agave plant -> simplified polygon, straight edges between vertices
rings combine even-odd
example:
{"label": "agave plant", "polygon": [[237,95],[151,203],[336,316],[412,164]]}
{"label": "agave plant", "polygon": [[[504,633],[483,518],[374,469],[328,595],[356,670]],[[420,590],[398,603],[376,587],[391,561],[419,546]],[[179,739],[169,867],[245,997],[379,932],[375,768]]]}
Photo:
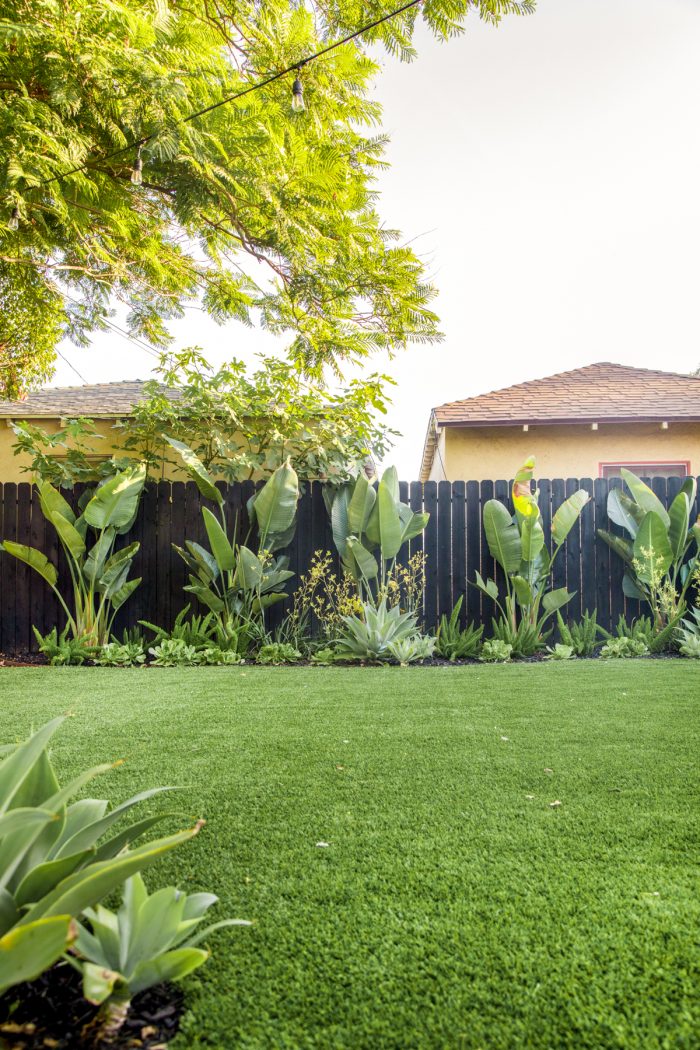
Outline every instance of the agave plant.
{"label": "agave plant", "polygon": [[197,931],[206,912],[219,898],[209,893],[187,894],[171,886],[160,889],[150,895],[139,873],[126,880],[121,908],[115,913],[103,906],[85,909],[85,922],[78,923],[74,965],[82,972],[84,996],[87,1000],[102,1007],[89,1027],[96,1046],[113,1039],[125,1022],[132,998],[137,994],[163,982],[180,980],[206,962],[210,952],[197,947],[209,935],[223,927],[250,925],[246,920],[224,919]]}
{"label": "agave plant", "polygon": [[393,466],[385,471],[376,489],[362,472],[351,482],[336,488],[325,487],[324,496],[330,515],[334,542],[340,555],[344,570],[352,577],[363,600],[379,604],[386,596],[386,584],[401,547],[424,530],[431,516],[427,513],[417,513],[400,500],[398,474]]}
{"label": "agave plant", "polygon": [[492,578],[485,581],[477,571],[476,587],[494,601],[502,616],[502,623],[494,622],[494,633],[513,646],[513,639],[527,635],[539,646],[546,621],[559,609],[566,605],[574,595],[565,588],[547,590],[555,560],[565,540],[590,498],[588,493],[580,489],[567,499],[554,514],[551,527],[551,544],[548,550],[536,493],[530,489],[536,460],[530,457],[516,474],[512,490],[512,496],[515,512],[513,516],[503,504],[496,500],[488,500],[483,509],[483,524],[490,553],[505,572],[506,595],[501,603],[498,586]]}
{"label": "agave plant", "polygon": [[179,453],[185,469],[197,485],[203,496],[216,504],[219,518],[206,507],[201,510],[211,550],[188,540],[183,548],[173,545],[190,570],[189,581],[184,588],[215,614],[224,630],[234,628],[239,623],[262,618],[265,608],[284,599],[287,594],[280,588],[295,574],[288,569],[289,558],[274,554],[290,544],[296,528],[296,513],[299,496],[298,478],[289,460],[275,471],[265,484],[249,501],[248,510],[252,526],[257,525],[257,553],[238,539],[238,519],[231,527],[227,520],[223,496],[211,475],[190,448],[172,438],[165,439]]}
{"label": "agave plant", "polygon": [[336,644],[336,654],[338,658],[348,660],[379,661],[393,658],[392,646],[408,639],[419,637],[415,615],[409,612],[401,612],[397,606],[389,608],[386,599],[382,599],[376,608],[371,602],[364,603],[363,616],[343,616],[343,628]]}
{"label": "agave plant", "polygon": [[131,849],[127,848],[167,815],[163,814],[144,817],[115,832],[113,826],[139,804],[168,788],[147,789],[112,809],[107,801],[94,799],[71,800],[92,778],[113,768],[109,763],[88,769],[63,787],[59,784],[46,746],[64,719],[57,717],[20,744],[3,748],[4,758],[0,765],[0,993],[19,982],[36,977],[58,959],[78,933],[74,920],[119,886],[124,880],[157,860],[162,854],[195,835],[199,826]]}
{"label": "agave plant", "polygon": [[667,511],[652,489],[625,467],[621,472],[631,495],[615,488],[609,493],[607,508],[609,519],[628,533],[628,538],[612,534],[606,530],[598,530],[598,534],[624,562],[623,591],[626,597],[646,602],[651,610],[657,635],[663,635],[663,642],[669,641],[675,626],[685,610],[686,595],[700,567],[700,518],[691,526],[690,515],[697,493],[696,479],[687,477]]}
{"label": "agave plant", "polygon": [[[98,487],[87,501],[78,516],[57,489],[46,480],[37,483],[42,513],[55,530],[66,555],[73,587],[72,608],[58,589],[58,569],[42,552],[35,548],[9,540],[0,543],[0,549],[31,567],[49,584],[66,614],[69,629],[75,639],[83,639],[87,646],[100,646],[107,642],[115,615],[139,584],[141,579],[128,579],[133,559],[139,548],[139,542],[134,542],[115,552],[116,539],[129,531],[135,519],[146,476],[146,465],[140,464],[114,475]],[[94,539],[89,543],[92,532]]]}

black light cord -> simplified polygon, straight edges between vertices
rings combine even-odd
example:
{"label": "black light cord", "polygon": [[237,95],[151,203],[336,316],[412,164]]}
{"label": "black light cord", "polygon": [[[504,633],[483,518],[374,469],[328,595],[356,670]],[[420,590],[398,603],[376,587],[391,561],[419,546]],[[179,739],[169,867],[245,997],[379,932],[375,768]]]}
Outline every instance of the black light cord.
{"label": "black light cord", "polygon": [[[400,7],[363,26],[354,32],[315,53],[256,83],[226,98],[175,122],[175,126],[188,123],[198,118],[247,95],[261,89],[291,73],[299,70],[309,63],[324,56],[339,47],[361,36],[389,20],[420,4],[423,0],[410,0]],[[156,132],[135,140],[113,152],[97,156],[94,160],[108,161],[134,149],[138,149],[156,137]],[[39,183],[38,186],[45,186],[61,180],[79,172],[88,169],[94,161],[84,163]]]}

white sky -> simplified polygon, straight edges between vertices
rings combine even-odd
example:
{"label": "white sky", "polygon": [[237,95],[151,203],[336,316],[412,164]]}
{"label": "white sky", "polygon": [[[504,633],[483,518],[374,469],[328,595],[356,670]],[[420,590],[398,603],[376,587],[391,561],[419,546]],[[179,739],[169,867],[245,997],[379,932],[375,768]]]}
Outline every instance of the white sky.
{"label": "white sky", "polygon": [[[389,363],[375,359],[368,370],[388,370],[397,380],[390,423],[404,434],[391,456],[403,478],[415,479],[431,406],[600,360],[687,372],[700,364],[698,293],[700,238],[700,0],[538,0],[538,12],[530,18],[506,19],[497,31],[470,18],[465,36],[441,45],[424,32],[418,34],[419,58],[409,66],[387,59],[376,91],[385,108],[384,126],[393,138],[388,157],[393,168],[381,179],[386,224],[400,228],[427,262],[440,292],[436,307],[447,339],[436,347],[415,347]],[[196,310],[172,326],[177,347],[200,344],[213,362],[279,348],[271,336],[234,324],[220,328]],[[65,343],[61,350],[89,383],[148,376],[153,359],[117,335],[100,334],[86,351]],[[74,385],[79,379],[61,360],[53,385]]]}

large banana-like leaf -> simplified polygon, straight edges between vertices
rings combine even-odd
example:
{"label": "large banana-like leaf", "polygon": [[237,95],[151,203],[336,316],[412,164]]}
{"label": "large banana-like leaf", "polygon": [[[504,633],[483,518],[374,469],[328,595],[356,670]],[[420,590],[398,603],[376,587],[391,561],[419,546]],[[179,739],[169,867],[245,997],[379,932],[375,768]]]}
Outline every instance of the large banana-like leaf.
{"label": "large banana-like leaf", "polygon": [[334,543],[342,560],[346,558],[348,536],[352,534],[349,525],[349,506],[352,494],[351,485],[346,485],[334,490],[330,513],[332,531]]}
{"label": "large banana-like leaf", "polygon": [[545,539],[540,517],[534,513],[529,516],[523,518],[521,529],[521,546],[522,560],[527,563],[533,563],[544,546]]}
{"label": "large banana-like leaf", "polygon": [[85,539],[75,526],[57,512],[53,512],[50,520],[56,530],[63,545],[66,550],[76,562],[80,560],[86,549]]}
{"label": "large banana-like leaf", "polygon": [[57,569],[46,557],[43,553],[34,548],[5,539],[0,545],[0,550],[4,550],[8,554],[31,567],[52,587],[56,585],[57,577]]}
{"label": "large banana-like leaf", "polygon": [[553,542],[557,547],[562,544],[578,519],[583,509],[590,500],[590,494],[583,489],[579,489],[568,498],[558,509],[553,517],[551,531]]}
{"label": "large banana-like leaf", "polygon": [[494,601],[498,600],[499,593],[497,584],[492,580],[484,581],[478,570],[476,573],[476,585],[479,590]]}
{"label": "large banana-like leaf", "polygon": [[261,584],[263,577],[263,565],[255,553],[245,546],[240,546],[237,553],[237,563],[233,581],[233,586],[244,591],[256,590]]}
{"label": "large banana-like leaf", "polygon": [[598,529],[598,536],[629,565],[631,565],[634,557],[633,544],[629,539],[609,533],[608,530]]}
{"label": "large banana-like leaf", "polygon": [[269,539],[287,533],[295,520],[299,491],[298,478],[288,458],[285,463],[278,468],[255,496],[252,504],[253,512],[259,528],[259,541],[261,549],[267,548]]}
{"label": "large banana-like leaf", "polygon": [[625,468],[621,468],[621,474],[628,486],[636,502],[646,513],[651,512],[656,513],[668,530],[670,523],[669,515],[663,505],[653,491],[633,473]]}
{"label": "large banana-like leaf", "polygon": [[203,496],[215,502],[220,506],[223,504],[223,495],[217,487],[213,478],[193,451],[185,444],[173,438],[163,435],[164,440],[180,455],[185,469],[196,484]]}
{"label": "large banana-like leaf", "polygon": [[203,518],[212,551],[220,571],[232,571],[236,565],[236,558],[235,553],[219,521],[208,508],[204,507],[202,511]]}
{"label": "large banana-like leaf", "polygon": [[[511,578],[518,604],[522,607],[526,607],[532,605],[534,598],[532,589],[528,581],[522,576],[516,575]],[[525,519],[524,524],[528,521],[533,519]]]}
{"label": "large banana-like leaf", "polygon": [[421,534],[429,522],[430,516],[429,512],[413,512],[410,506],[402,503],[399,506],[399,511],[402,527],[402,545],[406,542]]}
{"label": "large banana-like leaf", "polygon": [[637,577],[642,583],[658,585],[660,579],[665,575],[673,561],[673,552],[669,541],[667,527],[661,518],[654,512],[650,511],[645,515],[634,542],[634,566]]}
{"label": "large banana-like leaf", "polygon": [[646,596],[636,583],[633,577],[628,571],[624,573],[622,586],[623,594],[628,598],[636,600],[645,600]]}
{"label": "large banana-like leaf", "polygon": [[560,609],[570,601],[574,596],[576,592],[570,592],[564,587],[547,592],[542,599],[542,605],[548,616]]}
{"label": "large banana-like leaf", "polygon": [[668,532],[668,536],[674,561],[680,559],[684,554],[688,540],[688,535],[690,515],[690,505],[687,493],[681,490],[673,500],[669,509],[670,526]]}
{"label": "large banana-like leaf", "polygon": [[608,493],[607,508],[608,516],[613,523],[625,529],[634,540],[645,513],[643,509],[620,489],[613,489]]}
{"label": "large banana-like leaf", "polygon": [[23,982],[33,980],[56,962],[75,939],[77,928],[70,915],[62,914],[39,920],[23,926],[16,927],[0,938],[0,995],[10,988]]}
{"label": "large banana-like leaf", "polygon": [[368,480],[364,473],[360,473],[357,478],[347,508],[347,521],[349,533],[361,539],[366,529],[368,520],[376,501],[377,496],[375,488]]}
{"label": "large banana-like leaf", "polygon": [[53,485],[47,481],[39,481],[37,484],[42,512],[47,519],[51,520],[53,513],[58,513],[64,518],[72,524],[75,524],[76,517],[70,505]]}
{"label": "large banana-like leaf", "polygon": [[222,612],[226,606],[223,600],[208,587],[202,583],[196,582],[194,577],[190,577],[190,583],[183,588],[186,591],[195,595],[199,601],[213,612],[218,613]]}
{"label": "large banana-like leaf", "polygon": [[356,562],[361,576],[368,581],[376,578],[378,574],[378,565],[376,559],[362,544],[355,536],[348,537],[347,546],[349,551]]}
{"label": "large banana-like leaf", "polygon": [[379,483],[376,502],[378,513],[380,544],[381,554],[385,561],[395,558],[401,547],[403,540],[403,528],[399,512],[398,485],[398,476],[395,468],[391,467],[387,470]]}
{"label": "large banana-like leaf", "polygon": [[82,569],[83,575],[88,584],[94,587],[102,573],[116,537],[116,532],[112,529],[105,529],[98,537],[87,556]]}
{"label": "large banana-like leaf", "polygon": [[507,509],[498,500],[490,500],[484,505],[483,516],[483,523],[490,552],[492,556],[509,575],[519,570],[521,559],[521,539],[519,531]]}
{"label": "large banana-like leaf", "polygon": [[110,589],[107,595],[114,613],[116,613],[131,595],[138,587],[142,581],[142,577],[138,577],[128,581],[124,582],[116,589]]}
{"label": "large banana-like leaf", "polygon": [[83,515],[88,524],[99,531],[112,526],[117,529],[125,529],[133,524],[146,478],[147,470],[145,463],[118,473],[112,477],[97,489],[85,508]]}

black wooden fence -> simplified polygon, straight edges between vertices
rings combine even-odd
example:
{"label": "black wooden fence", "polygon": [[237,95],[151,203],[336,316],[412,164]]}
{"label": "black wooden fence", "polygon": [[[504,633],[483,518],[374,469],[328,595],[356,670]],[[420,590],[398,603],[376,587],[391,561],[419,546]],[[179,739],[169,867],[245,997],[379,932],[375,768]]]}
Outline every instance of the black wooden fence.
{"label": "black wooden fence", "polygon": [[[463,619],[489,623],[494,604],[471,585],[477,572],[500,579],[500,573],[490,556],[481,525],[483,503],[494,497],[510,505],[510,481],[490,481],[401,483],[401,498],[431,515],[427,529],[400,554],[401,559],[422,549],[428,555],[423,614],[425,627],[432,630],[443,612],[449,613],[458,597],[464,593]],[[147,485],[129,541],[136,539],[142,543],[132,571],[144,581],[118,615],[118,630],[144,619],[168,628],[185,602],[186,567],[171,546],[189,539],[201,542],[206,539],[201,515],[202,499],[194,483],[164,482]],[[584,610],[597,608],[599,623],[609,628],[623,612],[628,618],[640,614],[639,604],[623,598],[621,560],[595,535],[598,527],[621,533],[608,520],[606,510],[608,491],[623,484],[618,479],[541,479],[539,500],[547,537],[552,515],[566,498],[581,486],[592,496],[554,565],[553,584],[577,592],[568,607],[568,618],[577,619]],[[8,554],[0,553],[0,652],[13,653],[36,648],[31,625],[44,633],[63,620],[58,602],[42,578]],[[45,523],[35,489],[28,483],[0,485],[0,537],[37,547],[59,566],[59,580],[64,594],[70,591],[70,579],[55,531]],[[335,551],[320,484],[308,485],[299,505],[297,533],[289,550],[292,568],[298,576],[306,570],[315,550]],[[255,489],[250,482],[223,488],[231,521],[237,512],[246,529],[246,501]],[[680,489],[681,479],[654,478],[648,483],[666,506]],[[278,606],[270,611],[272,624],[279,621],[285,610]]]}

